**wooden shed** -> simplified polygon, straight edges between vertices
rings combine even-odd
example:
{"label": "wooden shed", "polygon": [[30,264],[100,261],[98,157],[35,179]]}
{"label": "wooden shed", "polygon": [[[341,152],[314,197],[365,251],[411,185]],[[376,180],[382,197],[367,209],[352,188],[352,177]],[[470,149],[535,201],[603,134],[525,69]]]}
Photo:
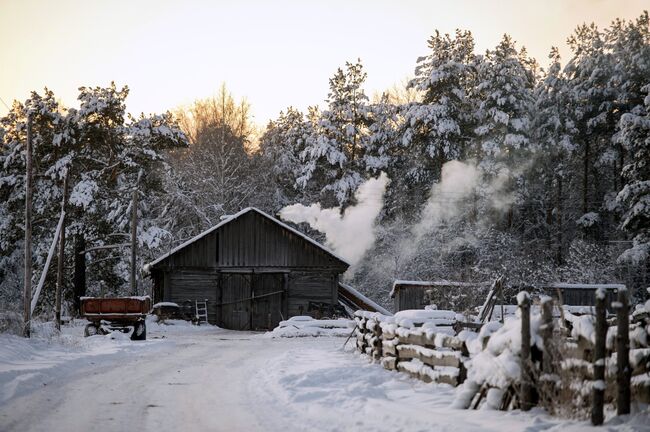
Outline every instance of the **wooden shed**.
{"label": "wooden shed", "polygon": [[606,298],[607,308],[611,310],[611,303],[616,300],[617,294],[619,289],[625,289],[625,284],[594,284],[572,283],[556,282],[558,283],[552,283],[545,287],[547,294],[557,299],[561,299],[562,305],[577,306],[595,306],[595,294],[597,289],[602,288],[606,291]]}
{"label": "wooden shed", "polygon": [[146,266],[153,280],[153,290],[154,302],[173,302],[181,304],[198,300],[208,300],[208,322],[224,328],[238,330],[259,330],[275,328],[281,320],[294,316],[308,314],[309,303],[314,302],[338,305],[339,276],[348,269],[349,263],[322,245],[297,230],[256,208],[246,208],[167,253]]}
{"label": "wooden shed", "polygon": [[435,304],[444,309],[458,309],[461,311],[468,307],[480,305],[489,291],[490,283],[486,282],[464,282],[448,281],[444,280],[440,281],[421,281],[395,280],[390,293],[390,297],[394,299],[394,312],[412,309],[424,309],[425,305]]}

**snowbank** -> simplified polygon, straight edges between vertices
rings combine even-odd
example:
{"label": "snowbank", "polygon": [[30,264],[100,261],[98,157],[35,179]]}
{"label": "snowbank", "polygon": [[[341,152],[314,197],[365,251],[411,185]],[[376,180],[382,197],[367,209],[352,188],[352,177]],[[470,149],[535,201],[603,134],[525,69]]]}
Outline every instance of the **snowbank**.
{"label": "snowbank", "polygon": [[349,336],[354,326],[354,321],[347,319],[325,320],[317,320],[307,316],[297,316],[285,321],[281,321],[278,326],[270,332],[265,333],[265,337],[275,338],[280,337],[307,337],[330,336]]}
{"label": "snowbank", "polygon": [[195,325],[188,321],[172,319],[165,319],[164,322],[159,322],[157,317],[153,315],[148,315],[146,319],[147,333],[158,333],[167,334],[196,333],[212,332],[216,330],[220,330],[220,327],[205,323],[199,326]]}
{"label": "snowbank", "polygon": [[[518,380],[521,374],[520,364],[521,338],[521,319],[517,317],[506,318],[504,325],[498,322],[490,322],[483,326],[476,338],[468,338],[466,343],[472,358],[466,362],[467,372],[467,379],[458,392],[454,406],[461,407],[467,407],[470,401],[466,399],[474,394],[471,390],[486,384],[494,388],[505,390],[512,384]],[[543,340],[540,334],[541,317],[537,315],[531,315],[530,327],[531,331],[531,346],[535,345],[543,351]],[[496,392],[493,396],[496,399]]]}

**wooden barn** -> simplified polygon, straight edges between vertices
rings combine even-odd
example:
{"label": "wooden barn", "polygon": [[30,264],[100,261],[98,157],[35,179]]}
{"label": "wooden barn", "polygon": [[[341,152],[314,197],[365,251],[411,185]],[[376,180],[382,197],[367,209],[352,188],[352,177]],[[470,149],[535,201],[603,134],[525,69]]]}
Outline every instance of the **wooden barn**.
{"label": "wooden barn", "polygon": [[224,328],[238,330],[255,330],[272,329],[282,320],[293,316],[309,314],[309,304],[338,305],[339,276],[347,270],[350,264],[322,245],[273,217],[256,208],[246,208],[167,253],[146,266],[153,280],[153,290],[154,302],[172,302],[180,304],[207,299],[208,321]]}

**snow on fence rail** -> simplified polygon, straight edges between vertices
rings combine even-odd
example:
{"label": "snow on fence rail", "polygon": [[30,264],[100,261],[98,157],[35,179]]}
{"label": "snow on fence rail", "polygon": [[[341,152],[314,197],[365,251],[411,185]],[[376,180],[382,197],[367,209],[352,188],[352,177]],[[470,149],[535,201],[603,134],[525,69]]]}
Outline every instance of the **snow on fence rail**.
{"label": "snow on fence rail", "polygon": [[650,301],[637,306],[631,314],[627,310],[627,291],[619,289],[619,301],[613,304],[618,316],[608,320],[605,311],[605,300],[596,293],[596,313],[578,315],[555,305],[550,298],[543,298],[533,309],[528,294],[518,295],[519,309],[515,317],[506,318],[505,323],[488,322],[475,332],[463,328],[464,317],[449,311],[415,310],[398,312],[393,317],[361,310],[355,313],[357,349],[387,369],[400,371],[427,382],[445,383],[461,387],[454,402],[454,407],[474,409],[484,406],[493,409],[529,409],[537,404],[553,414],[586,418],[590,416],[593,424],[602,424],[604,405],[618,408],[618,414],[630,413],[630,401],[650,403]]}

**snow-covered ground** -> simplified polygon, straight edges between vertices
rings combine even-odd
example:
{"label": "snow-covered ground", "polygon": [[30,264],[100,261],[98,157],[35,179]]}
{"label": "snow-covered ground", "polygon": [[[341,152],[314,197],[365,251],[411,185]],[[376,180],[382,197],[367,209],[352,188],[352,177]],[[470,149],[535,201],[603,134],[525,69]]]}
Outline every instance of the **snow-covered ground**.
{"label": "snow-covered ground", "polygon": [[[334,337],[270,338],[258,333],[230,331],[207,327],[149,325],[147,341],[132,342],[124,335],[80,337],[83,327],[66,328],[63,338],[27,340],[0,334],[0,431],[122,431],[126,430],[151,431],[362,431],[499,431],[586,430],[592,428],[585,422],[570,422],[550,418],[539,410],[532,413],[458,410],[450,408],[456,390],[446,385],[426,384],[372,364],[349,348],[341,349],[346,338]],[[647,415],[638,415],[622,424],[610,421],[603,430],[637,431],[647,429],[650,419]]]}

